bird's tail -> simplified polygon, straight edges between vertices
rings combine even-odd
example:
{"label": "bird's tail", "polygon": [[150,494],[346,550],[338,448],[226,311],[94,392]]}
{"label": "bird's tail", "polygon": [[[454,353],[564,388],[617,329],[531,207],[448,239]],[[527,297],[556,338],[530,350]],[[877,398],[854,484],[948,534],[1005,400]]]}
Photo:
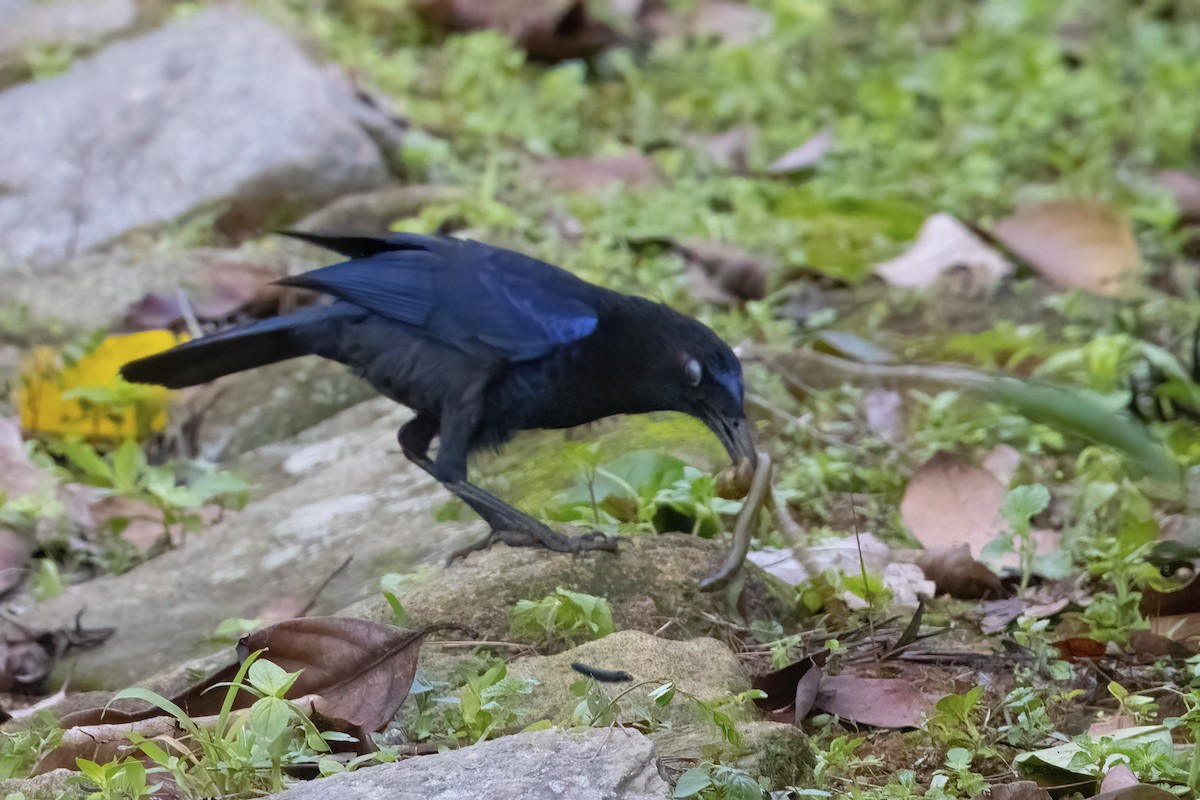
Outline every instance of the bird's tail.
{"label": "bird's tail", "polygon": [[127,363],[121,367],[121,375],[130,382],[160,385],[174,389],[197,385],[230,374],[309,354],[313,328],[335,316],[329,306],[305,309],[289,315],[262,320],[248,325],[190,341],[163,352]]}

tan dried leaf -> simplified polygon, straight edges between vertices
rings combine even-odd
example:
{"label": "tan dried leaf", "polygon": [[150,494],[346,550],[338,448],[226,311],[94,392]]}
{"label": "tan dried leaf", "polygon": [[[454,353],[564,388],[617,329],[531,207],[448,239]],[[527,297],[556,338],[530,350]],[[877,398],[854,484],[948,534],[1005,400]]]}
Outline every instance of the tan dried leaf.
{"label": "tan dried leaf", "polygon": [[967,270],[977,283],[991,284],[1012,273],[1014,265],[961,222],[949,214],[939,213],[928,218],[923,224],[910,248],[902,255],[877,265],[874,272],[890,285],[909,288],[925,288],[934,284],[944,271],[957,268]]}
{"label": "tan dried leaf", "polygon": [[1020,258],[1046,277],[1063,287],[1084,289],[1100,295],[1116,296],[1127,290],[1140,264],[1139,253],[1129,221],[1110,208],[1092,201],[1064,200],[1046,202],[1022,207],[1012,216],[995,223],[993,235]]}

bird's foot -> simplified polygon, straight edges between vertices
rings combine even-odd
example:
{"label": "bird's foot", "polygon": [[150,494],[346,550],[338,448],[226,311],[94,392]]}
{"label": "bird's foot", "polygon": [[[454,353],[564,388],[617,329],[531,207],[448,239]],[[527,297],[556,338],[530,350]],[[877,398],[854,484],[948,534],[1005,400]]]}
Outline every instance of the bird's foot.
{"label": "bird's foot", "polygon": [[618,539],[593,529],[572,537],[558,533],[543,524],[537,522],[532,524],[499,527],[494,529],[485,537],[476,543],[451,553],[448,564],[471,553],[488,549],[497,542],[501,542],[511,547],[543,547],[556,552],[577,554],[588,551],[606,551],[615,552],[618,548]]}

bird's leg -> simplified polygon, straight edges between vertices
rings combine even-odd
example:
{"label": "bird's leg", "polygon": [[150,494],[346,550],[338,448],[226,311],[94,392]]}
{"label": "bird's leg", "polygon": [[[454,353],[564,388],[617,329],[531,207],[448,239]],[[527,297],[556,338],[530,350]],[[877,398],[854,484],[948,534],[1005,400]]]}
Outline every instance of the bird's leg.
{"label": "bird's leg", "polygon": [[596,531],[571,538],[557,533],[535,518],[518,510],[490,493],[464,479],[444,481],[438,474],[438,467],[427,455],[428,447],[438,427],[438,419],[420,414],[401,428],[398,437],[401,448],[410,461],[440,481],[451,492],[475,511],[491,528],[489,535],[476,545],[456,553],[454,557],[489,547],[497,541],[502,541],[511,546],[542,546],[557,552],[579,552],[591,550],[616,550],[616,540]]}

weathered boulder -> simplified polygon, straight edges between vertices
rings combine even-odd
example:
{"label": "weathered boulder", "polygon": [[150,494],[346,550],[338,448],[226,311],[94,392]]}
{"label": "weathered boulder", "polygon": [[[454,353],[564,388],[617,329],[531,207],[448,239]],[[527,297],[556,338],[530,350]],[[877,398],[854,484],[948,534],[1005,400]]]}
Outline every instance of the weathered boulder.
{"label": "weathered boulder", "polygon": [[[682,534],[622,538],[617,552],[596,552],[577,555],[552,553],[540,548],[511,548],[501,545],[466,557],[446,570],[405,583],[397,594],[415,627],[433,622],[459,621],[468,624],[486,639],[507,638],[512,607],[521,599],[541,599],[560,587],[604,597],[611,603],[617,627],[645,627],[621,623],[646,619],[646,599],[653,603],[659,627],[668,622],[660,635],[674,639],[720,633],[721,625],[713,620],[729,614],[726,594],[700,592],[698,581],[712,572],[725,556],[725,544]],[[794,591],[752,564],[746,564],[747,578],[736,609],[746,619],[792,619],[795,615]],[[392,611],[382,597],[372,597],[343,611],[346,615],[384,621],[392,619]]]}
{"label": "weathered boulder", "polygon": [[437,524],[432,514],[447,498],[435,481],[399,455],[394,433],[410,413],[384,400],[325,421],[296,441],[266,446],[247,455],[237,468],[254,479],[257,495],[242,512],[232,512],[209,529],[190,535],[183,544],[122,575],[109,575],[71,587],[54,599],[31,607],[20,618],[25,624],[51,629],[69,625],[80,608],[86,608],[85,625],[116,627],[117,633],[100,648],[79,653],[72,669],[73,689],[121,688],[183,661],[224,648],[210,639],[216,626],[225,619],[297,615],[325,580],[331,579],[316,598],[312,613],[329,613],[378,592],[378,578],[387,571],[404,571],[421,561],[443,561],[448,553],[484,532],[481,523]]}
{"label": "weathered boulder", "polygon": [[488,800],[660,800],[668,796],[669,786],[658,774],[654,745],[639,732],[617,728],[574,733],[553,730],[519,733],[458,750],[377,766],[298,785],[274,797],[282,800],[322,800],[333,797],[345,800],[457,800],[467,797]]}
{"label": "weathered boulder", "polygon": [[81,800],[89,794],[81,786],[73,785],[70,779],[77,777],[78,773],[64,769],[59,769],[32,778],[22,779],[12,779],[0,781],[0,796],[7,798],[15,795],[23,800]]}
{"label": "weathered boulder", "polygon": [[[572,713],[579,699],[570,693],[570,686],[583,677],[570,666],[576,662],[603,669],[627,671],[635,681],[672,682],[680,692],[666,708],[657,708],[647,694],[655,688],[653,684],[630,692],[620,701],[621,721],[631,722],[647,717],[677,725],[698,721],[698,716],[687,694],[709,702],[749,688],[749,680],[733,652],[723,643],[707,637],[681,641],[659,638],[639,631],[620,631],[559,654],[513,660],[507,672],[511,677],[535,679],[538,684],[523,702],[522,717],[526,723],[546,719],[557,724],[570,724]],[[631,687],[629,682],[606,686],[606,693],[613,698]],[[737,709],[728,709],[735,717]]]}
{"label": "weathered boulder", "polygon": [[0,261],[50,263],[111,241],[134,228],[166,222],[198,209],[223,204],[230,219],[263,218],[286,207],[300,210],[348,192],[372,189],[384,183],[388,170],[371,138],[351,120],[352,91],[342,82],[310,61],[287,36],[258,16],[232,7],[218,7],[172,24],[151,34],[114,44],[56,79],[18,86],[0,94],[0,119],[22,121],[0,129]]}

